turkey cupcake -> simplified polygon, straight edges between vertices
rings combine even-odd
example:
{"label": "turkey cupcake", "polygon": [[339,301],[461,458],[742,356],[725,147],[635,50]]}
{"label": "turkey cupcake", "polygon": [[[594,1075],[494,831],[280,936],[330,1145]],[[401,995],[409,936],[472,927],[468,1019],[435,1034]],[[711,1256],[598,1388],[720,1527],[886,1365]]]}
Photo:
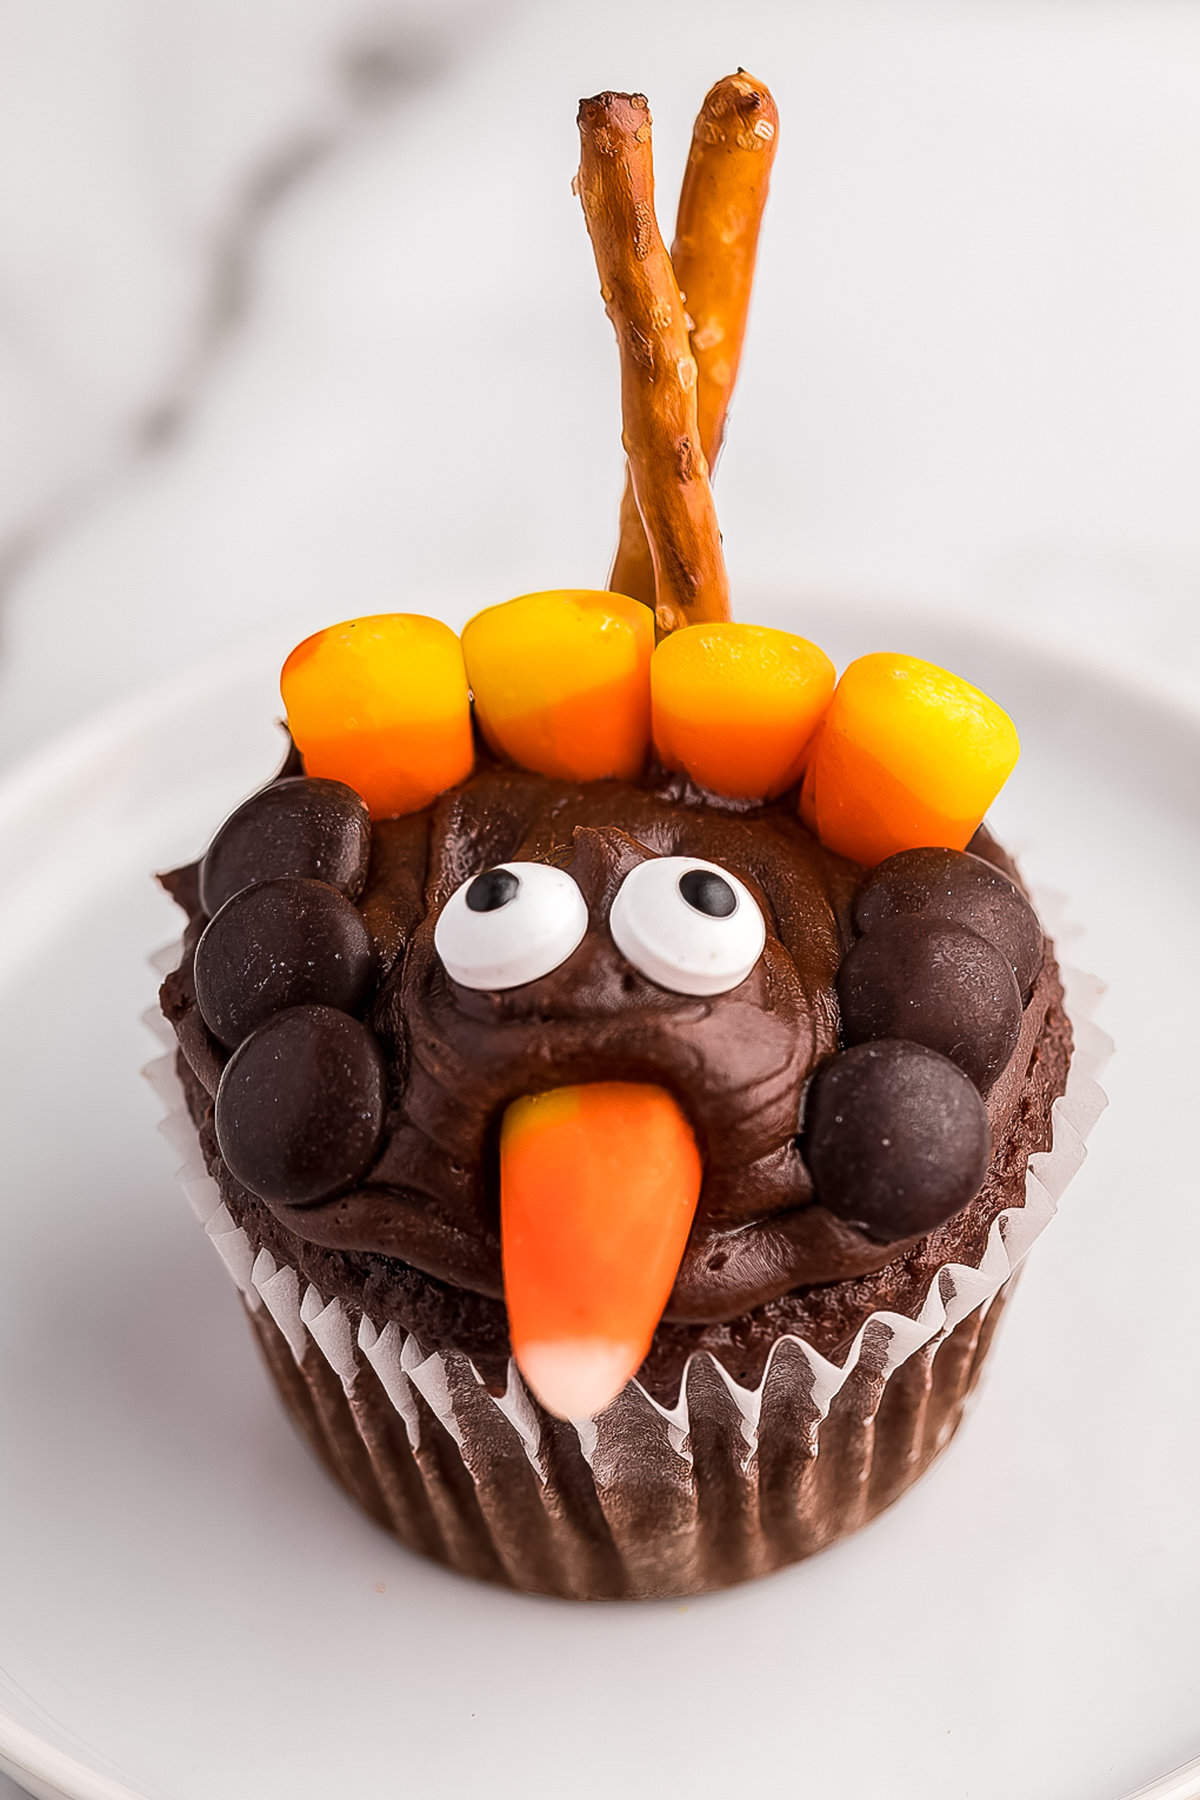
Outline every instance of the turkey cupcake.
{"label": "turkey cupcake", "polygon": [[233,1276],[283,1403],[343,1488],[409,1548],[516,1589],[580,1598],[661,1597],[714,1589],[792,1563],[860,1526],[908,1488],[953,1435],[1024,1253],[1049,1216],[1097,1103],[1088,1047],[1072,1072],[1073,1034],[1053,949],[1011,863],[982,823],[1019,753],[1015,726],[996,702],[953,673],[890,651],[864,656],[840,672],[803,634],[733,620],[709,479],[738,362],[777,126],[770,93],[741,70],[712,89],[697,122],[670,256],[654,222],[649,110],[643,97],[607,93],[581,104],[579,192],[620,354],[627,485],[609,588],[547,591],[485,606],[459,634],[407,611],[333,624],[290,652],[280,683],[293,749],[282,773],[229,815],[199,862],[164,878],[188,918],[182,953],[160,993],[195,1143],[184,1185]]}

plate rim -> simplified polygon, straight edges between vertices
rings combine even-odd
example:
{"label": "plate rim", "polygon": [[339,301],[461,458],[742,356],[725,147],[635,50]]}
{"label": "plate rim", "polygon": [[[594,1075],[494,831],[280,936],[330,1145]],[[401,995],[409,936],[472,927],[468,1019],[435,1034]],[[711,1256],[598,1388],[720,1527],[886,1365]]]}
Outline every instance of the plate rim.
{"label": "plate rim", "polygon": [[[150,683],[98,710],[0,771],[0,839],[47,796],[52,795],[88,764],[227,687],[248,681],[271,667],[278,655],[279,631],[257,633],[237,648],[208,657],[184,674]],[[1200,698],[1165,675],[1157,680],[1141,669],[1128,670],[1099,657],[1070,655],[1062,646],[1038,644],[1031,634],[978,622],[949,609],[925,607],[906,607],[904,617],[917,630],[941,630],[995,645],[1011,654],[1024,649],[1050,673],[1115,690],[1140,704],[1161,709],[1179,727],[1200,733]],[[20,1785],[29,1780],[53,1789],[64,1800],[152,1800],[152,1796],[66,1751],[14,1716],[0,1693],[0,1769]],[[873,602],[861,599],[846,604],[850,614],[893,608],[889,596]],[[838,606],[838,596],[824,594],[818,601],[824,610]],[[787,595],[792,607],[801,607],[804,599],[792,592]],[[764,597],[784,592],[764,586],[758,590]]]}
{"label": "plate rim", "polygon": [[152,1800],[147,1793],[137,1790],[81,1761],[72,1753],[60,1750],[31,1728],[20,1724],[6,1709],[0,1709],[0,1770],[23,1787],[27,1779],[50,1786],[66,1800]]}

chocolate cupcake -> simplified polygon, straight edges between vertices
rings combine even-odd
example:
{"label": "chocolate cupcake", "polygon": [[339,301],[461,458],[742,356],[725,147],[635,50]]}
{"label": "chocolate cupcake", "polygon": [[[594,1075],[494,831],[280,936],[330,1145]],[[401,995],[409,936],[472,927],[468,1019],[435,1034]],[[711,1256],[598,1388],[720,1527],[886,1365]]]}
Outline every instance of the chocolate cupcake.
{"label": "chocolate cupcake", "polygon": [[161,988],[199,1153],[188,1189],[236,1279],[284,1403],[339,1482],[407,1545],[473,1575],[573,1598],[699,1593],[792,1562],[857,1527],[904,1491],[951,1437],[1022,1255],[1053,1206],[1029,1161],[1051,1152],[1073,1050],[1057,961],[1013,867],[980,822],[1016,757],[1016,733],[1000,707],[959,678],[908,657],[865,656],[841,674],[803,637],[732,622],[708,479],[736,366],[776,122],[767,91],[742,73],[714,88],[698,121],[672,265],[653,224],[648,113],[640,97],[605,95],[581,107],[581,195],[621,353],[629,480],[612,590],[535,594],[486,609],[458,637],[436,621],[402,613],[334,625],[291,653],[281,683],[295,749],[282,773],[226,820],[202,860],[164,879],[188,917],[182,957]]}

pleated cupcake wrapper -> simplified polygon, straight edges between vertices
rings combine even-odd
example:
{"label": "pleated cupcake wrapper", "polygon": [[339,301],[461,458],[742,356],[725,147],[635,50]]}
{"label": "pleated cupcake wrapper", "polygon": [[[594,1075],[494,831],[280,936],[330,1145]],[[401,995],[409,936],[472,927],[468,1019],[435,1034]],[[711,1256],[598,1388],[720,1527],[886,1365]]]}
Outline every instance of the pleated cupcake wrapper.
{"label": "pleated cupcake wrapper", "polygon": [[[867,1318],[840,1366],[795,1334],[775,1341],[757,1385],[742,1386],[706,1351],[690,1358],[674,1405],[660,1404],[636,1381],[598,1418],[561,1424],[535,1404],[512,1361],[503,1395],[491,1394],[466,1354],[430,1352],[392,1321],[380,1326],[338,1299],[328,1299],[239,1228],[205,1165],[176,1073],[174,1035],[156,1010],[146,1020],[169,1050],[145,1070],[166,1108],[160,1128],[182,1159],[178,1175],[190,1204],[239,1288],[282,1399],[329,1468],[369,1512],[413,1547],[461,1569],[530,1590],[580,1597],[657,1596],[699,1592],[794,1561],[872,1517],[911,1483],[954,1432],[1016,1272],[1084,1157],[1086,1137],[1106,1104],[1098,1079],[1112,1046],[1092,1016],[1101,988],[1091,977],[1063,970],[1076,1045],[1065,1093],[1054,1103],[1052,1147],[1030,1158],[1024,1205],[998,1214],[977,1265],[949,1262],[935,1273],[915,1317],[881,1309]],[[177,944],[153,959],[160,975],[179,962]]]}

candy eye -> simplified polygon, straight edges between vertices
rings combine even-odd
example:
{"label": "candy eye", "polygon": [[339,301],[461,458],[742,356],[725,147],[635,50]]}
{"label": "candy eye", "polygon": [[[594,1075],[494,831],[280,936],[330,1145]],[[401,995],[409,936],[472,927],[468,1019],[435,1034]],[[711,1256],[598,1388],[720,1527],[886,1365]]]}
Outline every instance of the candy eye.
{"label": "candy eye", "polygon": [[610,930],[620,952],[647,978],[672,992],[700,996],[726,992],[743,982],[757,961],[765,944],[765,927],[760,909],[746,887],[734,876],[712,864],[685,857],[663,857],[637,865],[624,880],[611,909]]}
{"label": "candy eye", "polygon": [[486,870],[457,889],[438,918],[434,936],[436,950],[450,977],[464,987],[480,991],[509,989],[532,981],[553,971],[575,951],[587,931],[588,909],[578,885],[565,871],[544,864],[517,862]]}

